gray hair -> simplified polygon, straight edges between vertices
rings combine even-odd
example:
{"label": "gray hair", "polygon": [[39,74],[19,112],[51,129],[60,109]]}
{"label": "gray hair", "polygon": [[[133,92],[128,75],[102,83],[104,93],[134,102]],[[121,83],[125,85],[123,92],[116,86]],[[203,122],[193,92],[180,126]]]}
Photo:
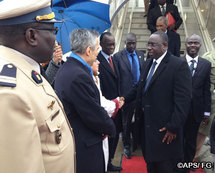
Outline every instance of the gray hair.
{"label": "gray hair", "polygon": [[70,36],[71,44],[71,51],[75,53],[83,54],[87,48],[88,47],[90,46],[93,50],[95,50],[96,42],[97,44],[96,38],[97,38],[99,34],[95,30],[81,29],[76,29],[74,30],[73,30]]}
{"label": "gray hair", "polygon": [[162,31],[157,31],[152,34],[153,35],[159,35],[162,40],[162,43],[167,42],[168,44],[168,38],[167,34]]}
{"label": "gray hair", "polygon": [[168,25],[168,21],[166,17],[162,16],[158,17],[157,21],[164,21],[164,24],[167,25]]}

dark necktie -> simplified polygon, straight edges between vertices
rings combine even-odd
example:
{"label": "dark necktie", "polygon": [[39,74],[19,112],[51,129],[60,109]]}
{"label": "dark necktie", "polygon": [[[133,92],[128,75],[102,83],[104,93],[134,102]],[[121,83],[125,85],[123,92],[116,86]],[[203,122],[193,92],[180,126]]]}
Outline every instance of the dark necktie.
{"label": "dark necktie", "polygon": [[165,16],[165,12],[164,5],[162,5],[161,8],[161,12],[163,16]]}
{"label": "dark necktie", "polygon": [[157,63],[158,62],[154,61],[151,67],[150,73],[149,74],[146,80],[146,85],[145,83],[144,91],[146,91],[146,89],[147,89],[149,84],[154,72],[155,68],[157,64]]}
{"label": "dark necktie", "polygon": [[132,69],[133,83],[133,87],[138,81],[137,77],[139,76],[137,76],[138,70],[138,66],[135,60],[134,56],[135,55],[131,53],[130,55],[132,59],[132,66],[131,71]]}
{"label": "dark necktie", "polygon": [[195,69],[194,66],[196,61],[194,60],[189,61],[191,62],[191,65],[189,66],[190,68],[191,74],[193,77],[194,73],[193,73]]}
{"label": "dark necktie", "polygon": [[113,71],[114,71],[114,66],[113,65],[112,58],[110,57],[108,58],[109,62],[109,63]]}

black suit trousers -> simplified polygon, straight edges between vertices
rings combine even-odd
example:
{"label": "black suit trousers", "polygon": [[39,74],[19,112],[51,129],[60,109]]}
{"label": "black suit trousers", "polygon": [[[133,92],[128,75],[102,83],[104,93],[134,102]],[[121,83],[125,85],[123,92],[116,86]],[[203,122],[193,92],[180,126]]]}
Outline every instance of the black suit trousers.
{"label": "black suit trousers", "polygon": [[115,124],[116,128],[116,136],[114,138],[110,138],[108,139],[109,145],[109,162],[111,162],[111,161],[114,157],[118,142],[119,138],[119,134],[122,130],[122,124],[121,126],[122,122],[121,124],[122,121],[121,110],[119,110],[116,116],[113,120]]}
{"label": "black suit trousers", "polygon": [[129,147],[131,146],[131,142],[129,141],[131,141],[130,137],[132,130],[131,128],[132,118],[134,114],[135,106],[135,101],[132,102],[127,104],[126,104],[123,109],[122,116],[122,121],[123,127],[122,138],[124,146]]}
{"label": "black suit trousers", "polygon": [[194,158],[196,151],[196,145],[198,130],[201,122],[196,122],[193,116],[189,115],[185,123],[184,128],[184,161],[187,162],[192,162]]}
{"label": "black suit trousers", "polygon": [[173,159],[164,161],[156,162],[148,162],[147,165],[147,172],[150,173],[177,173],[181,172],[177,169],[177,165],[178,161],[179,160]]}

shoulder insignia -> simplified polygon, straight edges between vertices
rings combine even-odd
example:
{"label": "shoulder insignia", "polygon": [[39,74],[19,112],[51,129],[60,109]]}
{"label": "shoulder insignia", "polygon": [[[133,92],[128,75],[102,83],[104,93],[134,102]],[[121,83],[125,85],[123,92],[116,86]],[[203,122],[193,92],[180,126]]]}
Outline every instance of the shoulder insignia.
{"label": "shoulder insignia", "polygon": [[16,87],[16,76],[17,68],[12,64],[5,64],[5,66],[4,64],[0,73],[0,86],[15,87]]}
{"label": "shoulder insignia", "polygon": [[38,84],[42,83],[43,81],[40,75],[40,74],[33,70],[32,71],[32,77],[34,81]]}

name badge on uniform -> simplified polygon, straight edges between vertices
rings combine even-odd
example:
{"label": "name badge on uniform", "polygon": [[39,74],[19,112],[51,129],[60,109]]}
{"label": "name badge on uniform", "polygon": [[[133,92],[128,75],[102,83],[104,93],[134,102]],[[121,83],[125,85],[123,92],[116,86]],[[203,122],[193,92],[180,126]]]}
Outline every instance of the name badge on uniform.
{"label": "name badge on uniform", "polygon": [[32,77],[34,81],[38,84],[42,83],[43,81],[40,75],[40,74],[33,70],[32,71]]}

